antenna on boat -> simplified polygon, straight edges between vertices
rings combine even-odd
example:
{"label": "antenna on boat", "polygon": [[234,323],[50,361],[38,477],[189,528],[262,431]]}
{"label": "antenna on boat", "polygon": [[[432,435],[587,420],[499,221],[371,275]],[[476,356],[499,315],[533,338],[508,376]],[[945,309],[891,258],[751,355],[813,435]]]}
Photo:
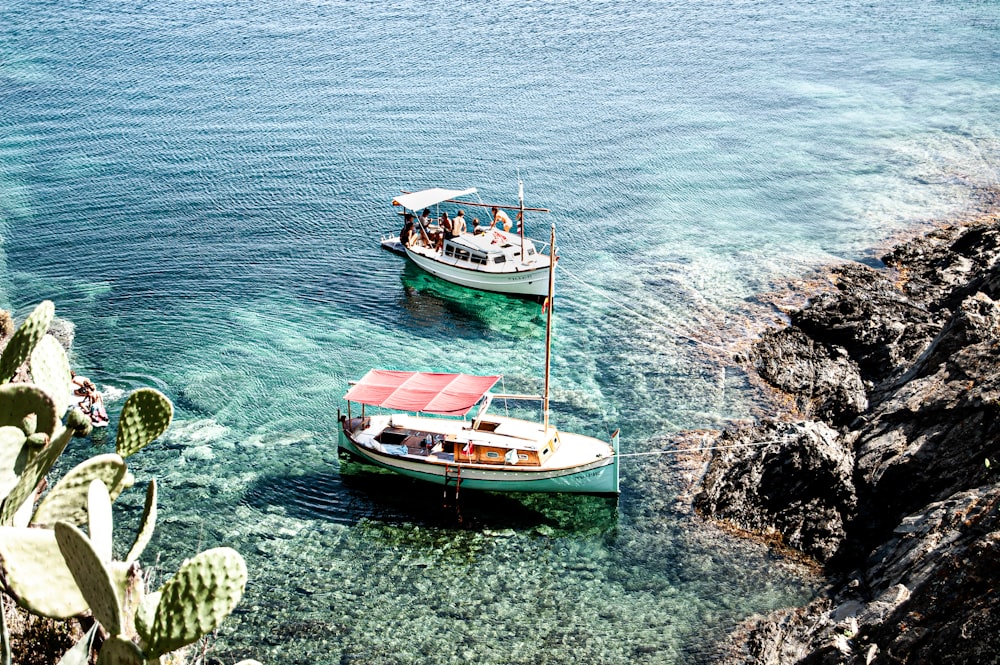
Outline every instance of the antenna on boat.
{"label": "antenna on boat", "polygon": [[548,435],[550,408],[549,409],[550,394],[551,337],[552,327],[552,318],[554,306],[554,279],[555,265],[557,259],[555,245],[555,224],[551,225],[549,253],[550,261],[548,280],[548,295],[546,301],[545,370],[544,377],[543,410],[543,424],[545,435]]}

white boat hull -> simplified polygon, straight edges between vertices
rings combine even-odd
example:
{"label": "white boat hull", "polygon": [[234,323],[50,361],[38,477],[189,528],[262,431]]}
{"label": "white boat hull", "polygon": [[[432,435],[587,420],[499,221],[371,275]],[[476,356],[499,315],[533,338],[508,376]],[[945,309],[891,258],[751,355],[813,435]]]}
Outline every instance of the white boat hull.
{"label": "white boat hull", "polygon": [[[415,479],[440,485],[476,490],[503,492],[534,492],[615,495],[619,494],[619,478],[617,446],[612,447],[612,453],[584,462],[562,467],[472,464],[436,460],[411,454],[392,454],[360,444],[344,425],[340,428],[338,443],[340,448],[361,461]],[[565,445],[583,444],[605,446],[610,444],[580,435],[561,433]]]}
{"label": "white boat hull", "polygon": [[504,294],[543,299],[548,293],[549,266],[547,261],[542,265],[535,267],[528,267],[514,271],[491,271],[459,266],[420,252],[412,248],[406,248],[406,255],[420,268],[444,280],[470,288]]}

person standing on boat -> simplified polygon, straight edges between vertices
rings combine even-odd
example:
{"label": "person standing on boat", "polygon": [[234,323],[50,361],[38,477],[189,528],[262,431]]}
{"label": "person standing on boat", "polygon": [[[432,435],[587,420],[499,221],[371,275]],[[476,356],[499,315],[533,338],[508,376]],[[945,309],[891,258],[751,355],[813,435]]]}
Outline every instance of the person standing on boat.
{"label": "person standing on boat", "polygon": [[508,215],[503,211],[498,209],[495,205],[491,210],[493,216],[493,220],[489,228],[491,230],[495,228],[499,222],[501,225],[504,232],[509,232],[512,226],[512,221]]}
{"label": "person standing on boat", "polygon": [[452,229],[453,237],[459,236],[467,231],[467,227],[463,210],[459,210],[456,216],[452,221]]}
{"label": "person standing on boat", "polygon": [[436,241],[436,247],[437,251],[442,251],[444,240],[454,238],[453,227],[452,221],[449,217],[447,212],[442,212],[439,223],[440,231]]}

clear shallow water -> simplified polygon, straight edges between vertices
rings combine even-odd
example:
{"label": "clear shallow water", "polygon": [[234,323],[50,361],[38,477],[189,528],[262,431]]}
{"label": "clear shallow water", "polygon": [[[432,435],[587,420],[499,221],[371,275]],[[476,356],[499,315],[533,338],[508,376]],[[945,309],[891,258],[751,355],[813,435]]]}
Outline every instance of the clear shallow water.
{"label": "clear shallow water", "polygon": [[[508,390],[539,389],[543,338],[538,306],[457,290],[425,277],[377,246],[376,235],[396,228],[389,201],[401,188],[477,185],[484,201],[513,201],[520,171],[529,204],[554,211],[529,217],[529,230],[542,237],[550,221],[558,224],[561,252],[554,372],[558,424],[597,435],[619,426],[629,453],[668,448],[679,429],[717,426],[753,411],[744,379],[697,339],[744,335],[744,309],[771,284],[832,260],[864,259],[883,238],[960,210],[979,186],[998,184],[1000,90],[997,3],[587,3],[415,3],[382,7],[343,3],[196,2],[170,7],[117,3],[12,2],[0,7],[0,302],[20,315],[46,297],[75,325],[74,364],[106,389],[113,416],[134,387],[154,385],[174,400],[178,415],[167,437],[131,461],[137,477],[161,480],[161,523],[155,544],[166,572],[200,549],[227,543],[245,554],[252,574],[246,600],[218,636],[217,651],[229,662],[251,655],[270,663],[483,662],[689,663],[743,615],[803,601],[812,591],[804,572],[760,548],[724,537],[684,509],[680,470],[668,456],[629,459],[618,505],[575,498],[529,497],[463,501],[461,522],[436,491],[403,487],[338,467],[334,421],[346,383],[372,366],[504,373]],[[141,507],[141,491],[121,498],[121,545]],[[114,432],[74,451],[107,450]]]}

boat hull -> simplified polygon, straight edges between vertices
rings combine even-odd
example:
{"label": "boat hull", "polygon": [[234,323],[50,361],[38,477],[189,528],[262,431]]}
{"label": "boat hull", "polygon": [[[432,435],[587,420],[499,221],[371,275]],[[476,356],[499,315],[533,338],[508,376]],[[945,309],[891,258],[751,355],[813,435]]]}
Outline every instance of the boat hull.
{"label": "boat hull", "polygon": [[445,486],[457,486],[463,489],[504,492],[573,493],[616,496],[619,492],[618,454],[598,459],[585,465],[569,468],[550,469],[534,468],[486,468],[482,465],[432,463],[416,459],[377,452],[358,445],[341,428],[338,441],[339,447],[360,461],[418,480]]}
{"label": "boat hull", "polygon": [[494,272],[451,265],[424,255],[410,248],[405,248],[406,255],[420,268],[444,280],[469,288],[511,295],[541,299],[548,294],[549,265],[515,271]]}

